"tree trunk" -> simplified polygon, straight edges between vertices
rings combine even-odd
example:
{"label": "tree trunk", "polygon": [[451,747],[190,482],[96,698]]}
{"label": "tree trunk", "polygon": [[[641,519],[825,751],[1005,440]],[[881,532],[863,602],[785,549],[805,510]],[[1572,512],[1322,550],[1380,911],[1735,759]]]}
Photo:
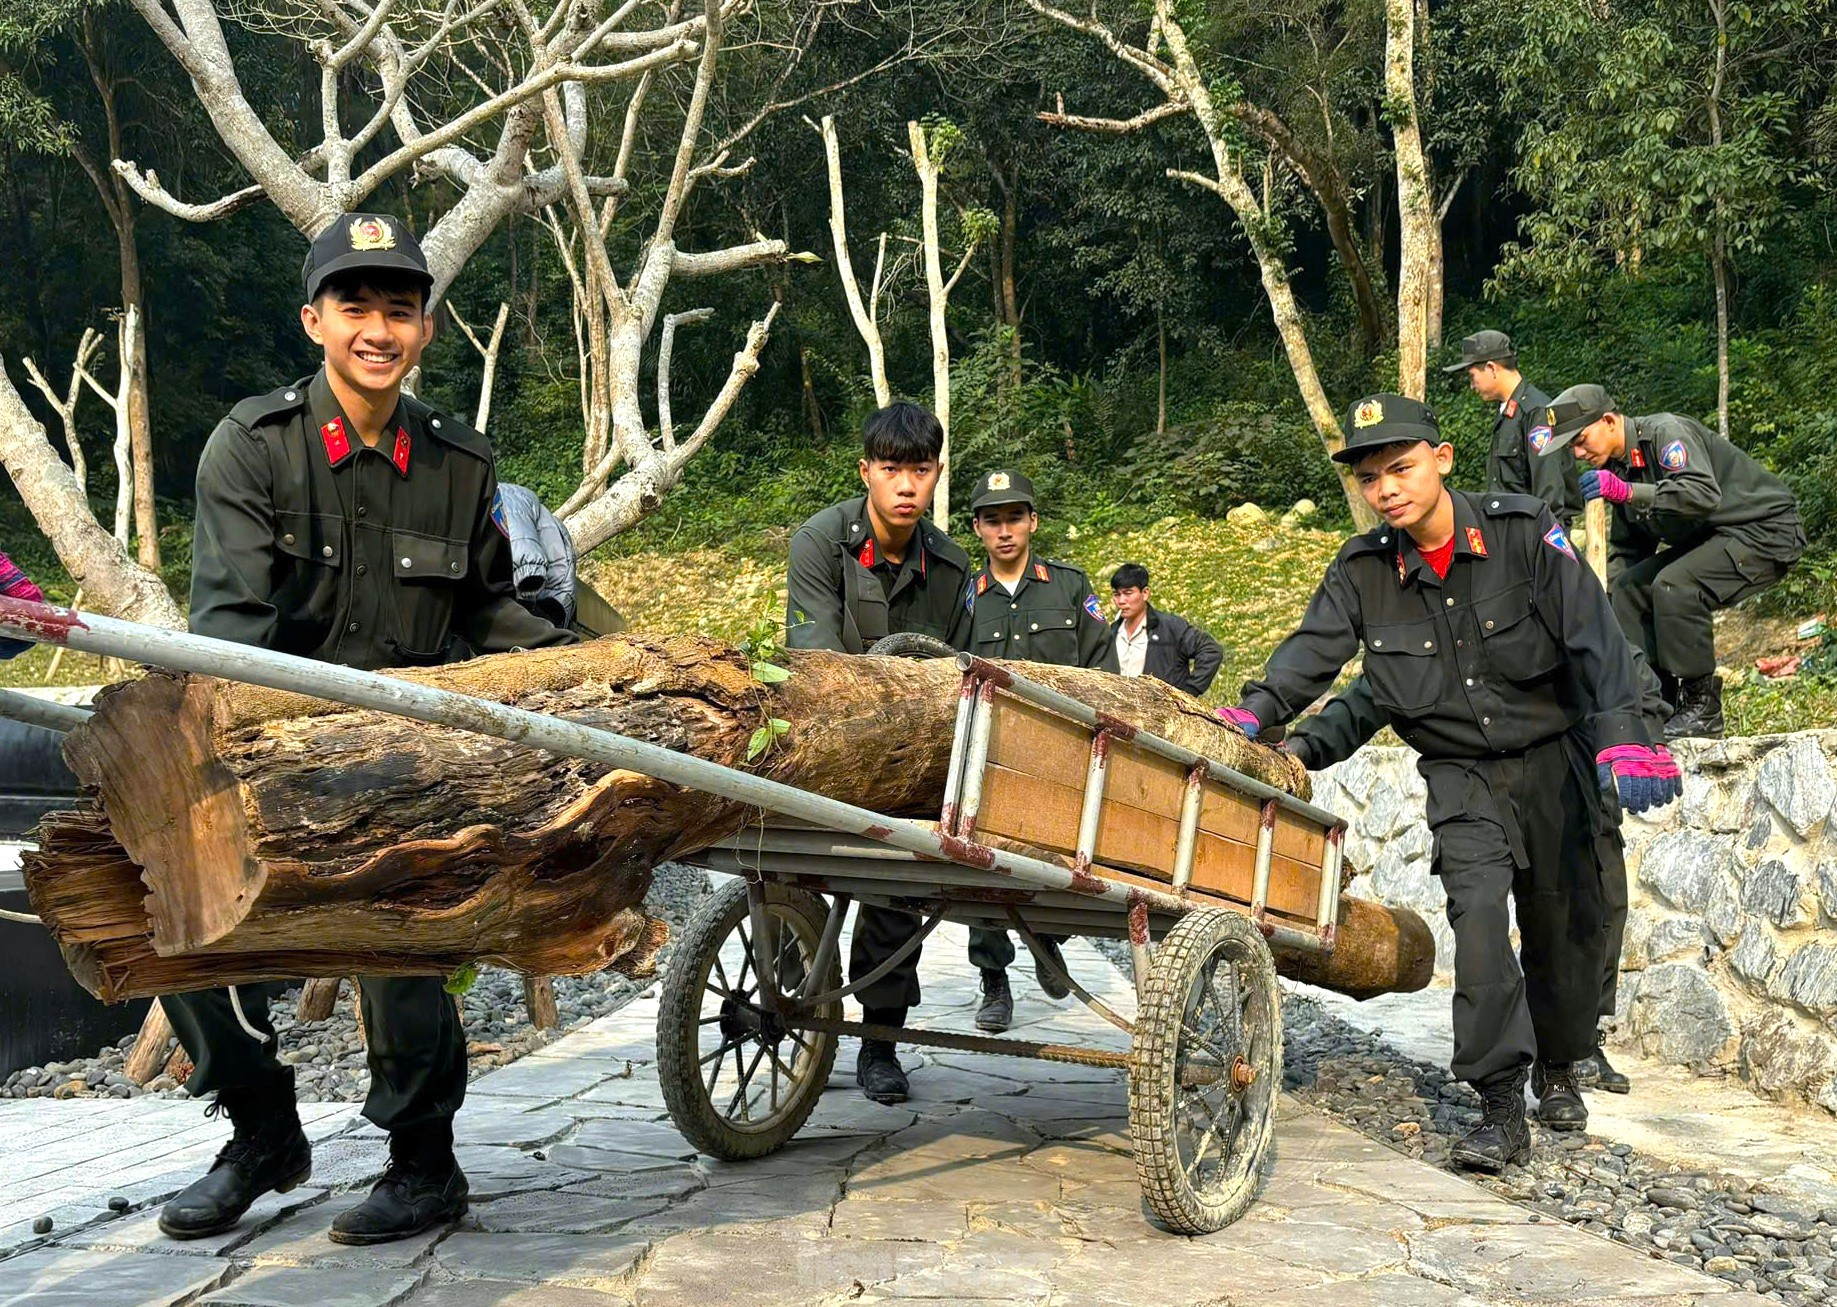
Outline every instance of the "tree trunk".
{"label": "tree trunk", "polygon": [[124,313],[132,313],[137,321],[128,356],[119,361],[125,375],[126,418],[133,468],[133,511],[138,563],[156,573],[161,566],[154,478],[154,464],[150,420],[147,348],[148,331],[131,197],[124,197],[120,210],[126,216],[125,227],[118,234],[121,290]]}
{"label": "tree trunk", "polygon": [[[1719,434],[1725,439],[1729,438],[1729,396],[1730,384],[1729,361],[1729,303],[1726,231],[1723,205],[1719,197],[1713,208],[1712,266],[1715,291],[1717,323],[1718,415]],[[1726,6],[1719,0],[1712,0],[1711,8],[1716,24],[1716,47],[1713,82],[1707,99],[1712,148],[1718,152],[1723,143],[1720,100],[1726,70],[1727,38]]]}
{"label": "tree trunk", "polygon": [[1398,392],[1419,401],[1426,399],[1428,310],[1435,218],[1428,183],[1414,75],[1414,60],[1416,11],[1414,0],[1386,0],[1386,51],[1385,74],[1386,107],[1394,143],[1400,229],[1400,255],[1397,291]]}
{"label": "tree trunk", "polygon": [[1167,428],[1167,366],[1168,362],[1166,332],[1163,306],[1157,301],[1156,310],[1157,344],[1158,358],[1156,436],[1165,435]]}
{"label": "tree trunk", "polygon": [[[460,731],[206,678],[158,672],[105,691],[90,722],[70,735],[65,753],[96,803],[46,817],[24,870],[32,900],[81,983],[105,1000],[299,976],[442,973],[476,960],[543,975],[647,967],[664,934],[640,909],[655,863],[696,851],[757,819],[757,810],[650,778]],[[609,729],[741,768],[753,733],[769,717],[791,722],[791,732],[754,769],[777,780],[889,814],[932,815],[940,809],[960,685],[954,664],[789,651],[787,682],[761,686],[738,651],[698,637],[606,638],[571,648],[503,655],[401,676]],[[1151,679],[1030,664],[1029,676],[1285,790],[1306,788],[1291,760],[1230,733],[1197,701]]]}
{"label": "tree trunk", "polygon": [[948,532],[950,511],[950,419],[951,397],[950,358],[946,316],[948,299],[941,262],[938,216],[938,193],[941,162],[932,158],[921,123],[908,121],[908,134],[915,168],[921,184],[921,222],[923,257],[927,288],[933,381],[933,410],[943,431],[939,478],[932,505],[932,521],[941,530]]}
{"label": "tree trunk", "polygon": [[997,170],[995,175],[1003,195],[997,266],[997,296],[999,308],[999,320],[1008,331],[1009,383],[1016,388],[1021,384],[1023,355],[1021,336],[1022,317],[1018,298],[1016,264],[1018,217],[1017,193],[1020,176],[1020,167],[1017,161],[1006,178]]}

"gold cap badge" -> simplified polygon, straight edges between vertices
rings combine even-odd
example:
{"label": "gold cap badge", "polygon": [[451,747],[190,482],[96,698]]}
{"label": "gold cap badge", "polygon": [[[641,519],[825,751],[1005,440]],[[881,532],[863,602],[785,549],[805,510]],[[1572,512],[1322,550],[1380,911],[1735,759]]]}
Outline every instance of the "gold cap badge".
{"label": "gold cap badge", "polygon": [[990,474],[988,481],[988,490],[1001,491],[1010,489],[1011,481],[1009,474],[1004,471],[999,471]]}
{"label": "gold cap badge", "polygon": [[1353,415],[1353,424],[1355,428],[1364,429],[1378,424],[1385,418],[1381,403],[1375,399],[1368,399],[1361,402],[1356,408]]}
{"label": "gold cap badge", "polygon": [[349,232],[351,249],[357,252],[388,250],[395,248],[396,244],[395,234],[387,221],[381,217],[366,216],[353,219]]}

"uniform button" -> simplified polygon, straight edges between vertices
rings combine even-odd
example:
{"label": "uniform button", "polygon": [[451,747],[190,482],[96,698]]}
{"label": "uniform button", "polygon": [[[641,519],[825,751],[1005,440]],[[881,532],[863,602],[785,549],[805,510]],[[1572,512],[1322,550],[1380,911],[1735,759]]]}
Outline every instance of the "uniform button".
{"label": "uniform button", "polygon": [[1492,620],[1488,620],[1484,623],[1485,629],[1490,630],[1494,629],[1496,623]]}
{"label": "uniform button", "polygon": [[1075,622],[1075,618],[1067,618],[1065,624],[1068,626],[1072,626]]}
{"label": "uniform button", "polygon": [[322,547],[322,556],[329,558],[333,557],[334,552],[333,548],[328,545]]}
{"label": "uniform button", "polygon": [[1500,505],[1500,501],[1496,500],[1490,502],[1490,507],[1497,509]]}
{"label": "uniform button", "polygon": [[1451,597],[1445,598],[1445,605],[1450,607],[1454,606],[1455,600]]}
{"label": "uniform button", "polygon": [[1474,680],[1471,678],[1466,678],[1465,684],[1470,687],[1474,685]]}
{"label": "uniform button", "polygon": [[1490,716],[1486,716],[1482,718],[1482,724],[1485,726],[1490,726],[1491,722]]}
{"label": "uniform button", "polygon": [[1389,536],[1380,536],[1380,544],[1388,544]]}
{"label": "uniform button", "polygon": [[1375,640],[1371,643],[1373,648],[1383,648],[1383,641],[1379,640]]}
{"label": "uniform button", "polygon": [[362,517],[367,516],[367,506],[361,505],[357,507],[356,512],[357,516]]}
{"label": "uniform button", "polygon": [[1033,623],[1030,627],[1031,631],[1036,631],[1040,628],[1037,623]]}
{"label": "uniform button", "polygon": [[297,397],[297,392],[290,390],[284,393],[284,399],[289,402],[295,401]]}
{"label": "uniform button", "polygon": [[431,421],[431,426],[436,429],[440,428],[441,422],[439,418],[433,418]]}
{"label": "uniform button", "polygon": [[1012,611],[1018,608],[1018,602],[1011,602],[1010,607]]}
{"label": "uniform button", "polygon": [[449,566],[451,572],[458,574],[461,570],[461,564],[457,561],[452,561]]}
{"label": "uniform button", "polygon": [[1457,648],[1464,648],[1464,640],[1457,639]]}
{"label": "uniform button", "polygon": [[360,628],[358,622],[350,622],[346,630],[350,633],[357,633]]}
{"label": "uniform button", "polygon": [[361,577],[367,575],[367,565],[363,564],[359,564],[355,570],[357,576]]}
{"label": "uniform button", "polygon": [[1424,646],[1425,650],[1432,650],[1434,646],[1432,641],[1425,641]]}
{"label": "uniform button", "polygon": [[400,559],[400,566],[405,570],[411,569],[412,565],[412,558],[405,556]]}
{"label": "uniform button", "polygon": [[295,543],[295,537],[293,534],[289,533],[283,536],[283,542],[286,544],[291,545]]}

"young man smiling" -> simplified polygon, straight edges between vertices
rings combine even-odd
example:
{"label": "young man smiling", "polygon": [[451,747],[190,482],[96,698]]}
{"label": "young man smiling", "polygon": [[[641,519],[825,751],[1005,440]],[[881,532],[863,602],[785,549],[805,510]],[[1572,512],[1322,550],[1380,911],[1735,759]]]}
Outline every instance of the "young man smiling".
{"label": "young man smiling", "polygon": [[[1087,574],[1071,565],[1035,557],[1031,542],[1039,526],[1033,483],[1018,471],[999,469],[985,475],[972,492],[973,527],[987,554],[987,565],[972,579],[964,602],[972,616],[971,648],[980,656],[1119,671],[1113,629],[1105,621]],[[1006,930],[972,927],[968,954],[981,976],[982,1000],[975,1020],[979,1028],[994,1032],[1006,1030],[1012,1022],[1013,1000],[1006,972],[1017,952]],[[1036,958],[1035,974],[1042,991],[1057,1001],[1070,993]],[[1057,938],[1042,936],[1047,953],[1062,967]]]}
{"label": "young man smiling", "polygon": [[[1484,1119],[1453,1150],[1457,1162],[1494,1171],[1530,1155],[1523,1089],[1533,1059],[1539,1063],[1540,1096],[1558,1095],[1568,1111],[1550,1114],[1568,1130],[1585,1125],[1573,1064],[1593,1053],[1605,920],[1600,881],[1591,855],[1596,785],[1614,785],[1628,811],[1641,812],[1678,795],[1678,770],[1646,732],[1631,652],[1592,573],[1580,562],[1547,505],[1528,496],[1453,492],[1443,483],[1454,459],[1433,412],[1414,400],[1382,393],[1357,402],[1348,415],[1349,444],[1335,458],[1354,467],[1362,493],[1384,524],[1348,542],[1328,569],[1298,629],[1271,655],[1263,680],[1246,684],[1240,705],[1218,713],[1251,736],[1294,720],[1363,649],[1365,677],[1384,719],[1419,753],[1435,859],[1455,936],[1454,1073],[1480,1090]],[[1516,902],[1523,965],[1511,949],[1508,899]]]}
{"label": "young man smiling", "polygon": [[[821,510],[800,526],[790,543],[787,583],[786,646],[862,654],[887,635],[908,632],[929,635],[960,651],[969,645],[969,615],[962,600],[970,559],[950,537],[925,520],[941,474],[942,428],[935,416],[914,403],[896,402],[866,419],[858,471],[866,493]],[[850,957],[851,981],[871,972],[907,942],[919,926],[912,914],[862,904],[857,912]],[[857,993],[867,1023],[898,1028],[921,996],[917,973],[921,949],[916,949],[896,967]],[[906,1100],[910,1087],[892,1042],[863,1040],[856,1067],[857,1082],[868,1099],[889,1104]]]}
{"label": "young man smiling", "polygon": [[[236,405],[207,441],[197,475],[190,629],[201,634],[362,669],[426,665],[486,652],[573,643],[575,636],[529,614],[516,600],[491,448],[481,435],[400,390],[433,331],[427,300],[433,282],[414,236],[385,214],[345,214],[313,241],[305,263],[302,327],[325,357],[316,375]],[[469,1190],[454,1153],[452,1120],[464,1097],[467,1062],[459,1015],[439,976],[359,979],[371,1082],[363,1114],[388,1132],[390,1163],[367,1199],[334,1219],[329,1237],[340,1243],[370,1244],[399,1239],[464,1214]],[[212,1113],[227,1112],[235,1131],[208,1173],[165,1204],[159,1226],[174,1239],[198,1238],[231,1228],[262,1192],[288,1190],[310,1177],[311,1152],[295,1108],[293,1071],[277,1059],[266,986],[167,996],[163,1005],[196,1069],[186,1087],[195,1095],[215,1091]]]}

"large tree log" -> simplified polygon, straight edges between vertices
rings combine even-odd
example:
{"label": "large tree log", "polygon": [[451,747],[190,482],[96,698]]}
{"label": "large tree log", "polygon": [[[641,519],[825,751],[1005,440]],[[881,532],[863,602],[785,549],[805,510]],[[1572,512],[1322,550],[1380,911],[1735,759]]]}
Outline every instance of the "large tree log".
{"label": "large tree log", "polygon": [[[158,673],[106,690],[91,721],[70,735],[65,753],[96,799],[92,806],[48,817],[26,862],[27,889],[81,983],[105,1000],[278,977],[447,972],[475,959],[541,975],[648,967],[665,934],[640,908],[655,863],[691,853],[759,818],[757,810],[650,778],[477,735],[210,678]],[[738,651],[698,637],[609,638],[571,648],[515,654],[401,674],[406,678],[605,728],[890,814],[935,815],[942,798],[959,678],[952,663],[790,652],[790,680],[762,686]],[[1287,790],[1306,790],[1294,760],[1252,744],[1219,725],[1198,702],[1155,681],[1028,665],[1029,676]],[[749,738],[770,717],[792,723],[781,745],[752,765],[745,761]]]}

